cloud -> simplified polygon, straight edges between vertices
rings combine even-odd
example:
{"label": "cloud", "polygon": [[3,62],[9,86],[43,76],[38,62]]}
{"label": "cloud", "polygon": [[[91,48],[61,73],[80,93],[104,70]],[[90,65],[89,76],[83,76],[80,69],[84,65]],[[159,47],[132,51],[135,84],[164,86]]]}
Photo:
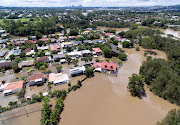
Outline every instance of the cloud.
{"label": "cloud", "polygon": [[74,5],[90,6],[94,7],[99,6],[117,6],[121,7],[126,6],[146,6],[163,5],[173,5],[180,4],[180,1],[178,0],[170,0],[172,1],[166,0],[0,0],[0,5],[3,6],[10,6],[15,7],[13,6],[22,7],[20,6],[27,7],[58,7],[69,6],[73,4]]}

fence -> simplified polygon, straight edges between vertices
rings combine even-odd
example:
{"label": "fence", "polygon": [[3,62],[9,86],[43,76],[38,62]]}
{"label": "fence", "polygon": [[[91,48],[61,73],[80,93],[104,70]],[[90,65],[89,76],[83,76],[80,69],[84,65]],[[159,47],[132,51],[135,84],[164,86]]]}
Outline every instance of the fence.
{"label": "fence", "polygon": [[6,113],[2,113],[0,116],[0,122],[1,124],[5,124],[6,120],[8,120],[19,117],[25,115],[26,115],[28,118],[29,114],[36,112],[41,111],[41,108],[40,107],[32,108],[28,108],[28,109],[25,107],[20,107],[22,108],[18,108],[18,111],[13,111],[15,110],[4,112]]}

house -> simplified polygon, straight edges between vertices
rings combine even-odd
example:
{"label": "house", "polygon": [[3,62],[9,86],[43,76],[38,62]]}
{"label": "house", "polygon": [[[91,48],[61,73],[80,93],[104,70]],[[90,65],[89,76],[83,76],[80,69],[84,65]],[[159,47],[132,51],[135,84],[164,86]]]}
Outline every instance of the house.
{"label": "house", "polygon": [[64,84],[69,82],[69,78],[67,74],[57,73],[59,74],[51,73],[49,75],[49,82],[55,85]]}
{"label": "house", "polygon": [[32,50],[29,52],[25,54],[28,56],[29,56],[36,53],[34,52],[36,51]]}
{"label": "house", "polygon": [[46,38],[43,38],[38,40],[42,41],[46,42],[45,43],[50,39]]}
{"label": "house", "polygon": [[4,34],[5,32],[5,30],[0,30],[0,34]]}
{"label": "house", "polygon": [[25,61],[18,63],[19,68],[28,67],[35,65],[34,64],[34,60],[27,60],[29,61]]}
{"label": "house", "polygon": [[85,72],[85,67],[83,66],[79,66],[77,67],[71,68],[69,69],[71,76],[75,76],[84,74]]}
{"label": "house", "polygon": [[64,61],[61,59],[65,59],[65,55],[63,54],[55,54],[57,55],[53,55],[53,60],[56,61],[61,60]]}
{"label": "house", "polygon": [[29,53],[30,51],[31,53],[31,48],[27,48],[22,52],[25,54]]}
{"label": "house", "polygon": [[49,46],[43,46],[39,47],[38,45],[37,49],[40,50],[49,50]]}
{"label": "house", "polygon": [[67,48],[68,47],[73,47],[72,42],[63,42],[61,45],[63,49]]}
{"label": "house", "polygon": [[117,64],[113,63],[106,62],[102,62],[100,63],[94,63],[93,66],[94,67],[96,71],[104,71],[102,72],[111,71],[116,71],[117,69]]}
{"label": "house", "polygon": [[82,44],[82,41],[72,41],[73,45],[76,46]]}
{"label": "house", "polygon": [[83,57],[87,56],[92,54],[90,50],[82,50],[81,53]]}
{"label": "house", "polygon": [[5,51],[1,50],[3,51],[0,51],[0,57],[4,57],[6,55],[7,51],[3,50]]}
{"label": "house", "polygon": [[11,42],[11,43],[16,45],[23,44],[26,42],[24,41],[17,41],[15,42]]}
{"label": "house", "polygon": [[103,40],[95,40],[91,42],[95,44],[99,43],[103,43],[105,41]]}
{"label": "house", "polygon": [[92,41],[90,40],[86,40],[82,42],[86,44],[88,43],[92,43]]}
{"label": "house", "polygon": [[112,44],[110,44],[111,48],[111,52],[112,56],[118,56],[121,51],[122,50],[118,50],[117,46],[116,46]]}
{"label": "house", "polygon": [[81,51],[75,51],[67,53],[67,55],[71,56],[72,57],[81,57],[82,56]]}
{"label": "house", "polygon": [[36,62],[37,60],[37,63],[50,62],[49,57],[48,56],[45,56],[41,57],[37,57]]}
{"label": "house", "polygon": [[105,33],[105,36],[109,36],[107,37],[111,38],[116,36],[112,33]]}
{"label": "house", "polygon": [[55,51],[59,50],[61,46],[59,45],[50,45],[50,49],[51,51]]}
{"label": "house", "polygon": [[38,42],[35,40],[30,40],[27,42],[30,42],[36,44]]}
{"label": "house", "polygon": [[93,54],[100,55],[102,54],[102,50],[98,47],[96,48],[92,48],[93,52]]}
{"label": "house", "polygon": [[76,36],[69,36],[70,41],[71,40],[75,40]]}
{"label": "house", "polygon": [[3,68],[8,68],[6,69],[12,68],[14,61],[9,61],[11,62],[1,62],[0,65],[0,69]]}
{"label": "house", "polygon": [[31,36],[29,37],[33,40],[36,40],[36,36]]}
{"label": "house", "polygon": [[42,85],[46,82],[46,79],[44,73],[40,73],[42,74],[39,74],[28,76],[26,82],[29,86]]}
{"label": "house", "polygon": [[121,37],[114,37],[116,41],[117,39],[120,43],[122,39],[121,38]]}
{"label": "house", "polygon": [[55,38],[51,38],[50,40],[52,43],[56,42],[56,39]]}
{"label": "house", "polygon": [[17,82],[8,83],[4,88],[3,94],[6,96],[9,95],[14,94],[23,88],[23,82],[25,81],[15,81]]}

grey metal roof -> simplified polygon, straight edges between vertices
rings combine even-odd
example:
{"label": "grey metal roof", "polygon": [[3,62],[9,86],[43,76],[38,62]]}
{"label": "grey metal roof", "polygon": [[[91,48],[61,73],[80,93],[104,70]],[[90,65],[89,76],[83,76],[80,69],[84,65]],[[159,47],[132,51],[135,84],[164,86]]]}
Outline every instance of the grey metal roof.
{"label": "grey metal roof", "polygon": [[82,50],[81,53],[83,54],[87,53],[91,53],[91,51],[89,50]]}
{"label": "grey metal roof", "polygon": [[3,57],[6,53],[8,51],[0,51],[0,57]]}
{"label": "grey metal roof", "polygon": [[73,44],[82,44],[82,41],[72,41]]}
{"label": "grey metal roof", "polygon": [[63,54],[55,54],[57,55],[53,55],[53,59],[54,59],[61,58],[59,59],[65,58],[65,55]]}

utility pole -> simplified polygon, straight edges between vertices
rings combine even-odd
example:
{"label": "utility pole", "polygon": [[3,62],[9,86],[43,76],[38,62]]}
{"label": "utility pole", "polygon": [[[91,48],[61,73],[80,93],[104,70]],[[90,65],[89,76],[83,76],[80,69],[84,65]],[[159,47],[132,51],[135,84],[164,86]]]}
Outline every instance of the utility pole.
{"label": "utility pole", "polygon": [[24,109],[27,116],[28,117],[29,116],[25,108],[25,106],[23,106]]}

